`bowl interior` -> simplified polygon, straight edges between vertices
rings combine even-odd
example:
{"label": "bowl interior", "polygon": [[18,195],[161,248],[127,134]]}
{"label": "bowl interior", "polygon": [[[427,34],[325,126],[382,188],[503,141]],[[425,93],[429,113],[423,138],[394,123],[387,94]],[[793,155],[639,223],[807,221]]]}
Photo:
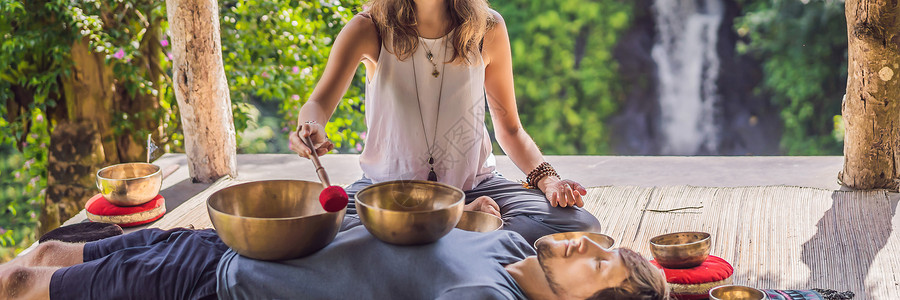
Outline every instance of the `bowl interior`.
{"label": "bowl interior", "polygon": [[571,240],[586,237],[597,243],[604,248],[610,249],[614,244],[615,240],[609,236],[604,234],[593,232],[561,232],[563,233],[558,233],[546,235],[536,240],[534,244],[536,250],[538,244],[550,241],[558,241]]}
{"label": "bowl interior", "polygon": [[97,174],[98,178],[105,180],[128,180],[149,177],[158,174],[160,171],[160,167],[153,164],[143,163],[123,163],[106,167],[98,171]]}
{"label": "bowl interior", "polygon": [[654,237],[650,241],[651,244],[658,247],[684,246],[709,241],[710,237],[710,233],[700,232],[678,232],[674,233],[666,234]]}
{"label": "bowl interior", "polygon": [[318,201],[318,195],[323,189],[321,184],[303,181],[285,180],[250,182],[227,187],[212,194],[208,199],[208,203],[211,208],[222,213],[243,218],[256,219],[272,219],[295,218],[319,214],[327,213]]}
{"label": "bowl interior", "polygon": [[499,230],[503,225],[502,219],[491,214],[482,212],[472,211],[464,211],[456,227],[457,228],[468,231],[481,232],[489,232]]}
{"label": "bowl interior", "polygon": [[718,300],[761,300],[766,299],[766,295],[760,290],[755,288],[737,285],[727,285],[714,288],[709,292],[710,298]]}
{"label": "bowl interior", "polygon": [[464,200],[464,193],[459,189],[448,185],[427,181],[404,180],[384,182],[368,186],[356,194],[356,202],[371,209],[401,212],[426,212],[451,208]]}

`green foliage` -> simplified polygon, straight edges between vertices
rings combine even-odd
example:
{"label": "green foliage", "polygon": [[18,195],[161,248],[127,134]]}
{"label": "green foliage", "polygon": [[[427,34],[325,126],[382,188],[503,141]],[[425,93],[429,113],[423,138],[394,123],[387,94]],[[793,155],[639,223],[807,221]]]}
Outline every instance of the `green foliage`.
{"label": "green foliage", "polygon": [[[238,130],[244,132],[239,138],[239,150],[244,153],[273,152],[289,153],[287,146],[287,134],[297,127],[297,113],[301,105],[307,100],[324,69],[334,38],[355,13],[362,8],[362,0],[334,1],[302,1],[226,0],[220,2],[221,32],[224,64],[231,91],[231,98],[237,110],[245,113],[235,116],[235,123]],[[340,152],[354,151],[361,140],[359,134],[365,127],[363,119],[363,75],[361,69],[325,130]],[[269,111],[274,108],[278,110],[282,120],[276,123],[272,118],[260,113]],[[270,126],[260,126],[260,122],[266,123]]]}
{"label": "green foliage", "polygon": [[610,114],[615,113],[624,93],[618,81],[618,66],[612,55],[612,51],[621,33],[631,25],[633,4],[628,1],[606,0],[593,1],[587,0],[497,0],[491,2],[495,9],[502,14],[507,24],[511,42],[517,100],[523,125],[545,154],[597,154],[608,153],[609,132],[604,122]]}
{"label": "green foliage", "polygon": [[742,2],[745,15],[734,22],[737,32],[748,39],[749,43],[737,45],[741,53],[751,53],[763,61],[764,81],[760,91],[771,96],[772,102],[779,107],[784,129],[781,145],[785,153],[791,155],[840,155],[842,151],[842,129],[833,121],[840,113],[841,101],[846,87],[847,65],[847,37],[843,1],[825,0],[802,1],[798,0],[773,1],[769,0],[750,0]]}
{"label": "green foliage", "polygon": [[[113,129],[115,136],[129,129],[142,139],[154,128],[135,128],[134,120],[138,118],[151,118],[162,120],[169,135],[161,142],[177,145],[180,136],[173,133],[178,129],[175,105],[167,82],[149,75],[166,67],[161,52],[147,50],[161,47],[158,35],[164,25],[165,11],[160,1],[146,0],[118,1],[82,1],[60,0],[36,1],[0,0],[0,98],[0,144],[7,161],[2,162],[0,177],[10,174],[17,176],[2,188],[15,191],[16,198],[7,193],[0,197],[0,204],[6,208],[5,214],[0,214],[0,226],[7,230],[0,238],[0,246],[22,246],[16,244],[33,239],[31,235],[37,221],[35,214],[43,201],[47,179],[47,152],[50,133],[56,122],[67,119],[66,94],[63,81],[72,76],[73,59],[71,55],[72,45],[86,39],[91,51],[104,57],[106,65],[112,70],[117,90],[128,96],[149,95],[159,100],[161,109],[149,116],[127,116],[120,111],[115,114]],[[18,147],[21,156],[10,153]],[[18,179],[27,179],[24,184],[17,184]],[[19,156],[24,162],[10,161]],[[155,63],[135,63],[150,60]]]}

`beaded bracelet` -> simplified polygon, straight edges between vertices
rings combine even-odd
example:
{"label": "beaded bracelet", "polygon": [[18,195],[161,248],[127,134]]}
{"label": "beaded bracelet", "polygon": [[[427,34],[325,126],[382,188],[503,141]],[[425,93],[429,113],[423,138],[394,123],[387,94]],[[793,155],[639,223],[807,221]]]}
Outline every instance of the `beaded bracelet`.
{"label": "beaded bracelet", "polygon": [[537,183],[542,179],[548,176],[553,176],[557,178],[560,178],[556,171],[548,162],[543,162],[530,172],[526,177],[526,181],[522,182],[523,187],[531,189],[537,189]]}

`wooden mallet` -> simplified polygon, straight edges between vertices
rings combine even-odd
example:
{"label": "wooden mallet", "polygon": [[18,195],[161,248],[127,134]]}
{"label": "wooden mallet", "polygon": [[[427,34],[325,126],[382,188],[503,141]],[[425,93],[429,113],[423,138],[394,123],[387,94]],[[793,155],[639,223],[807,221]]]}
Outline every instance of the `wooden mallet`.
{"label": "wooden mallet", "polygon": [[339,186],[332,186],[328,177],[318,158],[317,152],[309,136],[301,137],[301,139],[311,151],[311,159],[316,169],[317,174],[322,184],[326,188],[319,194],[319,201],[323,208],[328,212],[336,212],[345,208],[348,204],[349,198],[344,189]]}

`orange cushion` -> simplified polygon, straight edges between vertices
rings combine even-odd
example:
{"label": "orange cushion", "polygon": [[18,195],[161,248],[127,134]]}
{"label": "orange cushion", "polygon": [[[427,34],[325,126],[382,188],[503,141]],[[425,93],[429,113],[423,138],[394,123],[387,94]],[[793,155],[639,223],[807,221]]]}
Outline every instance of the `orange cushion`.
{"label": "orange cushion", "polygon": [[710,255],[702,264],[696,267],[687,269],[672,269],[662,268],[655,260],[651,260],[652,264],[663,269],[667,281],[670,285],[673,296],[678,299],[707,299],[709,290],[717,286],[731,284],[734,271],[733,267],[725,260],[716,256]]}
{"label": "orange cushion", "polygon": [[88,219],[94,222],[98,222],[116,224],[122,227],[132,227],[152,222],[163,216],[166,211],[165,204],[165,199],[160,195],[148,202],[141,205],[125,207],[113,205],[101,195],[97,194],[87,201],[85,207]]}

